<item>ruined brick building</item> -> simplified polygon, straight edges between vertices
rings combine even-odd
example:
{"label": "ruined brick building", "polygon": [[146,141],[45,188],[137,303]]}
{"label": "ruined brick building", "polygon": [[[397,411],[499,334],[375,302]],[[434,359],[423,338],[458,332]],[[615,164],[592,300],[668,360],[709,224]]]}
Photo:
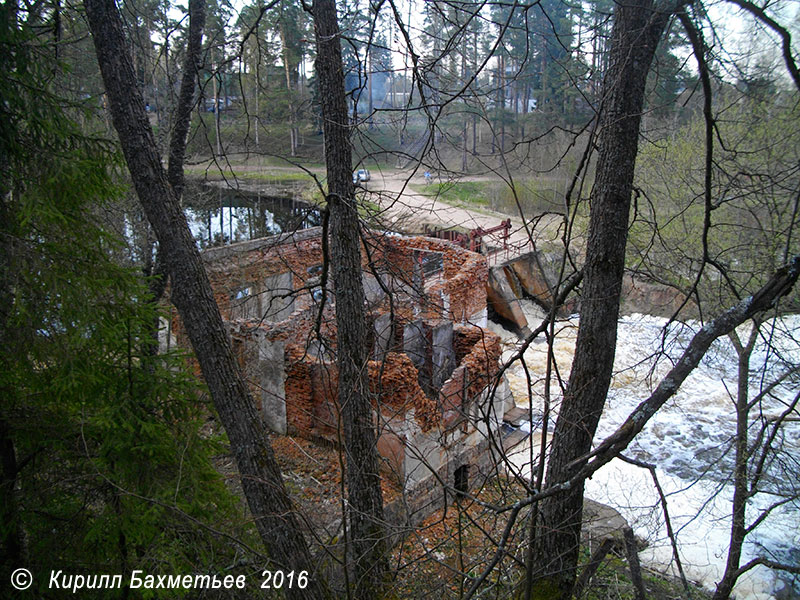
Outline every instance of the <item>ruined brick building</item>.
{"label": "ruined brick building", "polygon": [[[383,477],[391,477],[404,494],[404,520],[439,503],[442,488],[464,490],[491,468],[491,449],[502,426],[504,413],[514,405],[506,383],[496,378],[500,353],[499,338],[487,330],[486,283],[489,273],[484,257],[443,240],[372,233],[362,246],[363,281],[371,330],[369,371],[379,437],[378,450],[386,467]],[[251,386],[258,409],[270,430],[335,447],[339,442],[339,415],[336,399],[337,378],[335,356],[334,290],[322,288],[325,278],[321,229],[316,228],[207,250],[202,254],[219,307],[229,326],[235,352]],[[179,344],[181,327],[175,326]]]}

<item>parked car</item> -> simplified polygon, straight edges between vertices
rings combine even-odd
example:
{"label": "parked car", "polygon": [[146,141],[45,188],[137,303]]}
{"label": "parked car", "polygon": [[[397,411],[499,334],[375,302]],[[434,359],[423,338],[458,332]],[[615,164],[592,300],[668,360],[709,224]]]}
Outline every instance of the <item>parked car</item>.
{"label": "parked car", "polygon": [[353,182],[356,186],[366,182],[370,181],[370,172],[366,169],[359,169],[353,173]]}

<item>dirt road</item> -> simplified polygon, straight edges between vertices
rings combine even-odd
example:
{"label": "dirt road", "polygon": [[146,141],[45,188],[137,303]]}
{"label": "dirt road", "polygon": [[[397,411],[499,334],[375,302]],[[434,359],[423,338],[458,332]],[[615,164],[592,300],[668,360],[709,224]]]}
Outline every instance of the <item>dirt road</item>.
{"label": "dirt road", "polygon": [[[435,186],[430,185],[431,195],[426,195],[418,192],[410,186],[424,186],[426,182],[422,172],[414,173],[410,170],[372,169],[370,181],[366,185],[366,198],[381,208],[379,219],[388,229],[407,232],[422,232],[425,225],[441,229],[460,228],[465,231],[477,228],[491,229],[510,218],[512,226],[508,244],[508,251],[502,253],[501,259],[521,254],[530,249],[530,235],[538,242],[555,239],[561,219],[556,215],[541,219],[529,232],[519,216],[510,216],[486,208],[453,206],[434,196]],[[271,173],[309,175],[324,178],[324,171],[318,168],[304,172],[295,167],[236,165],[236,172]],[[236,183],[243,189],[258,189],[262,191],[269,185],[243,179]],[[496,247],[504,245],[497,234],[486,239],[487,243]],[[466,176],[458,180],[463,182],[478,181],[490,181],[491,178]]]}
{"label": "dirt road", "polygon": [[[477,209],[453,206],[431,195],[424,195],[412,189],[411,185],[426,185],[422,172],[411,177],[410,172],[388,171],[372,172],[370,181],[367,186],[369,200],[379,205],[382,210],[381,217],[391,227],[408,231],[421,231],[424,225],[442,228],[461,228],[467,231],[478,227],[489,229],[498,226],[501,222],[510,218],[512,226],[509,241],[509,254],[520,254],[528,249],[531,233],[537,241],[545,236],[552,238],[558,219],[554,217],[538,224],[535,230],[527,231],[520,217],[513,217],[484,208]],[[493,235],[494,239],[486,240],[492,245],[501,245],[501,240]],[[468,177],[460,181],[473,181]],[[432,193],[435,188],[431,186]]]}

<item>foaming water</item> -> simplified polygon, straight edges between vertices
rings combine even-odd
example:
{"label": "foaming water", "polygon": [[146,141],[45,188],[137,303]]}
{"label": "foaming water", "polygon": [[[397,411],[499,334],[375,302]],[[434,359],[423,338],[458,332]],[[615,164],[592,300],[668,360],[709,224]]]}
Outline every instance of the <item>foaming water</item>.
{"label": "foaming water", "polygon": [[[736,430],[735,396],[737,387],[737,356],[733,345],[727,338],[716,341],[701,363],[676,394],[655,416],[626,451],[626,456],[657,465],[658,480],[664,491],[687,577],[711,588],[722,578],[728,547],[732,493],[733,441]],[[614,374],[596,442],[613,432],[642,400],[646,399],[700,327],[699,323],[671,323],[665,332],[666,319],[634,314],[620,319]],[[587,496],[617,508],[649,546],[641,555],[643,560],[662,569],[674,567],[663,515],[650,472],[616,459],[601,469],[586,484]],[[775,510],[746,540],[741,563],[760,556],[800,565],[800,504],[795,500]],[[800,317],[789,316],[766,327],[773,344],[758,342],[751,358],[750,398],[754,398],[775,376],[800,361]],[[783,460],[769,463],[763,489],[747,507],[750,522],[784,495],[798,495],[800,464],[800,413],[795,413],[773,445],[780,446]],[[791,577],[759,566],[740,579],[735,590],[740,597],[759,599],[800,597],[800,583],[791,592]],[[751,439],[756,435],[756,426],[780,415],[800,388],[797,378],[785,381],[752,412]],[[546,343],[533,343],[525,353],[534,415],[541,414],[547,351]],[[569,375],[578,323],[577,317],[558,323],[554,353],[563,383]],[[517,363],[507,372],[510,385],[519,406],[528,407],[529,388],[523,368]],[[533,304],[524,305],[530,324],[536,325],[543,316]],[[515,337],[496,327],[506,343],[506,358],[514,352]],[[556,412],[561,394],[560,384],[553,379],[550,390]],[[749,331],[745,325],[738,333],[745,339]],[[534,416],[533,431],[542,424]]]}

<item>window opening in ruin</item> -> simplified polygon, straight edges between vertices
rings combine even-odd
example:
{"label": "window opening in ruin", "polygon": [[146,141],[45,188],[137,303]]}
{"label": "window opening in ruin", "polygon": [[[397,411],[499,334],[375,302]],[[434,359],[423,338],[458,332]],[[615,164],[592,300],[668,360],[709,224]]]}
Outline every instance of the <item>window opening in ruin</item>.
{"label": "window opening in ruin", "polygon": [[454,487],[456,494],[456,499],[459,499],[465,496],[469,490],[469,465],[463,465],[455,469],[454,476]]}
{"label": "window opening in ruin", "polygon": [[235,290],[231,295],[231,302],[230,319],[250,319],[259,318],[259,300],[258,296],[254,294],[254,286],[250,285]]}

